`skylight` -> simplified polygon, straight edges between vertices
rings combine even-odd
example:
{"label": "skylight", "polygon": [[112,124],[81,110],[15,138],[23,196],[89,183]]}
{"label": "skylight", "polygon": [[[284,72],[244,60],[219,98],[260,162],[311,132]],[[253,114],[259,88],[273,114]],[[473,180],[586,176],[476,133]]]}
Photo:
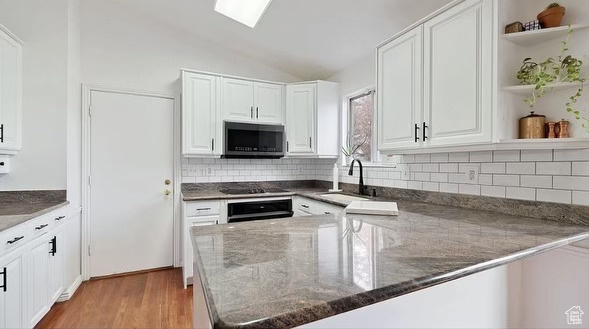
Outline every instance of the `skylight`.
{"label": "skylight", "polygon": [[251,28],[254,28],[259,20],[266,10],[272,0],[216,0],[215,5],[215,11],[216,11],[245,25]]}

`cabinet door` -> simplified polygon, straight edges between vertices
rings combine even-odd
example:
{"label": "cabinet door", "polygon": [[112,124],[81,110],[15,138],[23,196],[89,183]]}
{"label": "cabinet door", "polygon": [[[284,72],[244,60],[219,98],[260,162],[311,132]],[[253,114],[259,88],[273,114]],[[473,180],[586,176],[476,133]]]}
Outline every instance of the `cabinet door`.
{"label": "cabinet door", "polygon": [[64,287],[65,263],[65,256],[64,249],[65,245],[63,229],[60,228],[54,235],[50,244],[50,250],[48,264],[48,270],[49,280],[48,287],[49,305],[52,305],[59,297],[63,291]]}
{"label": "cabinet door", "polygon": [[17,151],[21,148],[21,121],[22,117],[21,110],[21,100],[22,52],[22,48],[21,44],[7,33],[3,31],[0,25],[0,154],[5,153],[13,153]]}
{"label": "cabinet door", "polygon": [[29,279],[27,283],[29,290],[29,297],[28,301],[29,309],[28,317],[29,321],[29,326],[32,327],[44,316],[49,309],[48,289],[49,277],[48,273],[49,247],[49,240],[45,236],[34,241],[30,248],[29,255]]}
{"label": "cabinet door", "polygon": [[230,121],[252,121],[255,119],[254,106],[254,99],[253,101],[254,93],[253,82],[245,80],[223,78],[222,88],[223,92],[222,102],[223,116],[224,119]]}
{"label": "cabinet door", "polygon": [[187,217],[184,221],[185,225],[184,238],[184,247],[183,268],[183,272],[184,286],[186,287],[190,278],[192,278],[193,274],[194,251],[192,242],[191,231],[192,226],[193,227],[214,225],[218,224],[221,219],[219,215],[215,216]]}
{"label": "cabinet door", "polygon": [[492,0],[467,0],[436,17],[424,24],[424,52],[425,56],[424,75],[425,80],[424,87],[425,116],[424,120],[429,127],[426,131],[429,139],[427,145],[457,145],[478,142],[490,142],[492,123],[492,22]]}
{"label": "cabinet door", "polygon": [[315,151],[315,136],[316,84],[299,84],[287,86],[287,143],[287,150],[289,154],[313,154]]}
{"label": "cabinet door", "polygon": [[258,121],[265,123],[278,124],[282,124],[283,120],[283,107],[282,92],[283,86],[281,85],[262,83],[254,83],[254,92],[255,116]]}
{"label": "cabinet door", "polygon": [[27,326],[25,319],[26,310],[25,271],[23,253],[16,252],[0,260],[0,283],[3,287],[0,290],[0,328],[22,328]]}
{"label": "cabinet door", "polygon": [[422,140],[416,137],[415,124],[420,121],[422,109],[422,27],[419,26],[378,49],[377,80],[378,144],[379,150],[384,151],[400,148],[407,148],[418,147]]}
{"label": "cabinet door", "polygon": [[218,77],[206,75],[183,72],[183,95],[182,99],[183,127],[183,154],[188,155],[209,155],[220,154],[221,150],[220,144],[216,137],[218,132],[217,129],[218,102],[217,97],[218,81]]}

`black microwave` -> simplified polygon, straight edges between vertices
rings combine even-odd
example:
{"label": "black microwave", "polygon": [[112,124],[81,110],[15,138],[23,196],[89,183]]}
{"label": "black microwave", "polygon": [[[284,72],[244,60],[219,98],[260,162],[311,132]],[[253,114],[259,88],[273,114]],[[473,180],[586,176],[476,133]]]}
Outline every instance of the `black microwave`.
{"label": "black microwave", "polygon": [[284,156],[284,126],[280,125],[269,125],[231,122],[225,122],[224,141],[224,152],[223,156],[226,158],[271,158],[276,159]]}

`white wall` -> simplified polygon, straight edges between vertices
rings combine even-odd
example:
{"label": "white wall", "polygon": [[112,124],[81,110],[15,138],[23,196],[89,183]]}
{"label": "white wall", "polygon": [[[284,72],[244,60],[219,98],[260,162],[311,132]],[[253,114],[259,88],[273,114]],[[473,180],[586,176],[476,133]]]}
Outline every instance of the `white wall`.
{"label": "white wall", "polygon": [[327,80],[339,83],[341,92],[343,96],[349,95],[359,90],[369,87],[374,87],[376,84],[375,52],[373,51],[370,55],[365,57],[351,66],[331,77]]}
{"label": "white wall", "polygon": [[67,97],[67,0],[54,0],[50,1],[38,0],[0,0],[0,24],[2,24],[23,40],[23,134],[22,151],[11,158],[11,174],[0,175],[0,190],[59,189],[66,189],[66,119]]}
{"label": "white wall", "polygon": [[130,11],[124,6],[101,0],[86,0],[81,2],[82,49],[82,74],[84,83],[105,85],[111,87],[126,88],[153,91],[173,95],[179,92],[177,83],[180,73],[180,68],[187,68],[257,78],[290,82],[300,80],[295,77],[251,59],[240,56],[180,30],[161,24]]}

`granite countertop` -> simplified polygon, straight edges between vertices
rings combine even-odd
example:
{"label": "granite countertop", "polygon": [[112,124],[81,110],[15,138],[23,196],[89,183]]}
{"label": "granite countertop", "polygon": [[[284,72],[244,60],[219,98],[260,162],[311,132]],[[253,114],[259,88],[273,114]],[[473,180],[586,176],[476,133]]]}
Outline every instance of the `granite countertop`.
{"label": "granite countertop", "polygon": [[[202,282],[212,323],[215,328],[229,328],[294,327],[435,285],[585,239],[589,237],[589,227],[560,222],[408,201],[399,201],[400,216],[396,217],[339,214],[259,221],[192,228],[192,237],[195,254],[195,263]],[[311,193],[306,196],[318,196]]]}
{"label": "granite countertop", "polygon": [[0,232],[42,215],[69,204],[66,200],[66,193],[63,189],[56,191],[10,191],[0,192]]}
{"label": "granite countertop", "polygon": [[209,189],[182,191],[182,197],[183,201],[200,201],[207,200],[230,199],[261,198],[259,197],[271,197],[292,196],[296,195],[307,196],[317,198],[319,194],[324,194],[329,192],[325,188],[309,187],[299,187],[295,188],[288,188],[283,192],[266,193],[256,194],[226,194],[215,188]]}

